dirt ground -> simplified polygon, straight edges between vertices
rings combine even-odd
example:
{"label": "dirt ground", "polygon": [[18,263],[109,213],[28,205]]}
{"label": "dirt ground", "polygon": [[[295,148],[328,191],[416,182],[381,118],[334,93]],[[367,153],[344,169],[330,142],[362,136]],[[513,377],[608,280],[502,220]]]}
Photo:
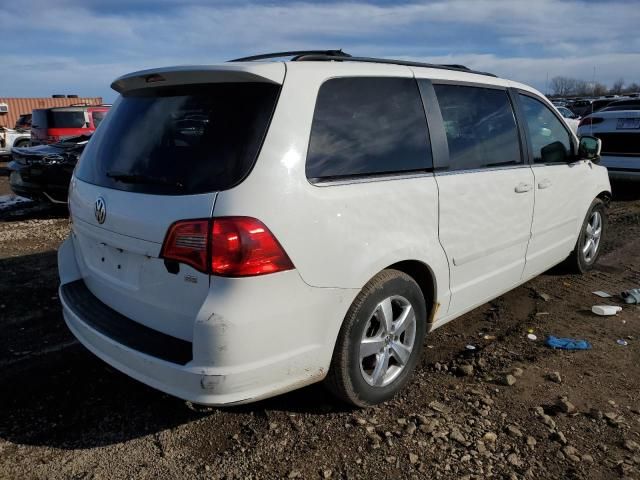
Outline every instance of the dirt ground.
{"label": "dirt ground", "polygon": [[[595,316],[589,311],[593,304],[620,303],[619,298],[601,299],[591,293],[597,289],[614,293],[640,285],[640,187],[615,185],[604,253],[595,271],[580,277],[555,269],[431,333],[413,381],[401,396],[385,405],[366,410],[352,409],[336,402],[319,384],[253,405],[223,409],[197,408],[141,384],[105,365],[76,342],[63,324],[57,294],[56,249],[69,229],[65,211],[22,205],[0,211],[0,429],[0,479],[224,478],[228,479],[317,478],[370,479],[399,478],[474,479],[494,478],[583,479],[640,478],[640,307],[623,305],[622,313],[608,318]],[[584,338],[594,345],[590,351],[566,352],[548,349],[542,341],[548,335]],[[0,177],[0,196],[9,193],[5,177]],[[538,336],[537,342],[526,338],[529,328]]]}

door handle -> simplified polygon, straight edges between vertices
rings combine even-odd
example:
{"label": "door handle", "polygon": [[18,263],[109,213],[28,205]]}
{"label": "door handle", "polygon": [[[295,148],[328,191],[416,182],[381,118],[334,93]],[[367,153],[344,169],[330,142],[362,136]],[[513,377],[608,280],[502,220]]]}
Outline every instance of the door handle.
{"label": "door handle", "polygon": [[540,189],[544,189],[548,188],[552,186],[552,182],[548,179],[545,179],[538,183],[538,188]]}
{"label": "door handle", "polygon": [[532,185],[527,183],[519,183],[515,188],[515,192],[518,193],[523,193],[531,191],[532,187]]}

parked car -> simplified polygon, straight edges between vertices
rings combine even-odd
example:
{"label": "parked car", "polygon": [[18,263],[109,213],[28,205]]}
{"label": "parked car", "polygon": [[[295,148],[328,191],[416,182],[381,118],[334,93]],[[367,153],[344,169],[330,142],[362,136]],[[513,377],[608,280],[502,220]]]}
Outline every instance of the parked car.
{"label": "parked car", "polygon": [[592,135],[602,140],[602,165],[607,167],[611,179],[628,180],[640,180],[640,99],[629,99],[611,102],[608,106],[598,112],[588,116],[582,119],[578,130],[578,135]]}
{"label": "parked car", "polygon": [[564,117],[565,121],[569,126],[574,133],[576,134],[579,123],[579,117],[577,115],[567,108],[562,106],[556,106],[556,108],[560,114]]}
{"label": "parked car", "polygon": [[406,385],[421,355],[425,334],[566,260],[580,273],[591,269],[598,257],[606,230],[606,206],[611,192],[606,170],[597,165],[599,140],[591,137],[576,138],[552,104],[532,87],[461,67],[353,57],[338,51],[293,53],[289,62],[255,62],[282,54],[251,57],[219,65],[148,70],[119,77],[111,86],[122,96],[88,144],[72,177],[69,196],[72,233],[59,249],[60,296],[65,320],[73,334],[96,356],[135,379],[176,396],[199,404],[224,405],[255,401],[322,380],[341,399],[361,407],[386,401]]}
{"label": "parked car", "polygon": [[0,127],[0,159],[4,157],[9,157],[14,148],[24,147],[30,145],[30,132],[27,130],[17,130],[4,127]]}
{"label": "parked car", "polygon": [[74,137],[82,135],[89,135],[93,133],[105,116],[111,105],[89,106],[91,105],[80,105],[82,106],[59,107],[44,109],[34,109],[32,113],[31,144],[35,145],[55,143],[60,141],[67,137]]}
{"label": "parked car", "polygon": [[23,148],[13,148],[13,160],[8,166],[10,173],[9,178],[11,189],[18,195],[38,201],[45,201],[53,203],[66,203],[69,184],[73,170],[90,137],[85,136],[67,138],[60,143]]}

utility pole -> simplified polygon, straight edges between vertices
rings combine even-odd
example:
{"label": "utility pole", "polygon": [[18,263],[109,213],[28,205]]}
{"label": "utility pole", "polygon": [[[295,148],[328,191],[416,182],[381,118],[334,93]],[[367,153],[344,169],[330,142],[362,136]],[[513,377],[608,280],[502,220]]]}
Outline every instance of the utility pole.
{"label": "utility pole", "polygon": [[547,71],[546,75],[545,90],[545,96],[549,96],[548,88],[549,82],[549,74]]}

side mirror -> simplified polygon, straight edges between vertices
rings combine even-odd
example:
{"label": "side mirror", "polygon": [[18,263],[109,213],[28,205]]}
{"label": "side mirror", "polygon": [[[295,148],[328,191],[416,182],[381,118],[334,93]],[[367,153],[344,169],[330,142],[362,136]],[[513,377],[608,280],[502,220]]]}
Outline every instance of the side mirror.
{"label": "side mirror", "polygon": [[592,136],[585,135],[580,138],[578,153],[579,159],[585,159],[593,161],[594,163],[598,163],[600,160],[600,158],[602,143],[600,139]]}

